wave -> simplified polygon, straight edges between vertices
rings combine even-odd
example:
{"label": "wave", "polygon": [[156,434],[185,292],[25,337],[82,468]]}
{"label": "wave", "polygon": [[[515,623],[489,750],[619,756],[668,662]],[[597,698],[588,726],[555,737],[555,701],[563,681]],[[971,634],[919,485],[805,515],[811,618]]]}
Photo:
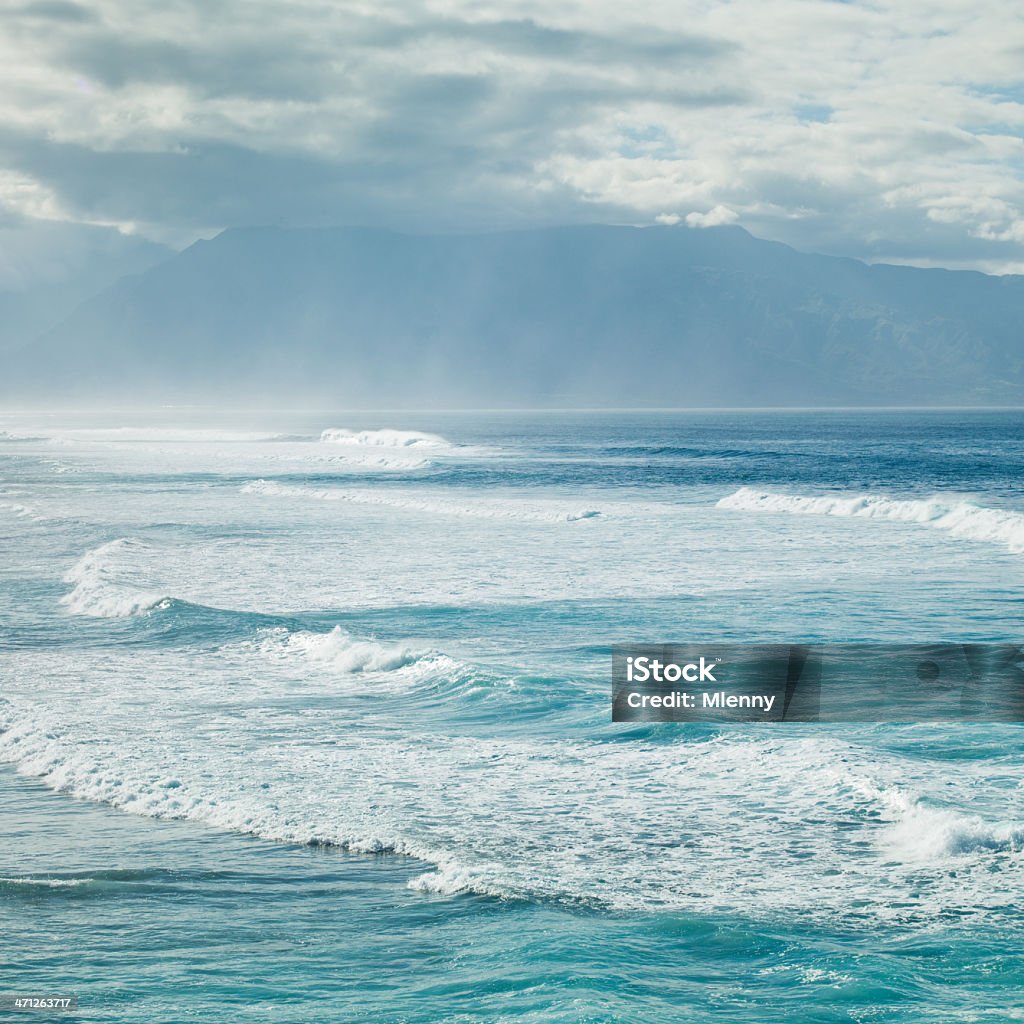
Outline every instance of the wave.
{"label": "wave", "polygon": [[920,796],[896,786],[880,789],[868,786],[867,793],[876,799],[892,820],[887,835],[879,845],[895,860],[908,863],[936,861],[951,858],[963,858],[973,854],[1019,854],[1024,852],[1024,825],[1003,822],[989,822],[976,815],[927,803]]}
{"label": "wave", "polygon": [[472,893],[504,900],[517,899],[522,900],[526,898],[521,892],[514,895],[500,885],[484,879],[479,873],[457,862],[438,865],[436,870],[426,872],[411,879],[406,885],[410,890],[430,895],[455,896]]}
{"label": "wave", "polygon": [[0,877],[0,885],[21,886],[46,889],[71,888],[89,884],[93,880],[89,878],[70,878],[66,879],[52,878],[18,877]]}
{"label": "wave", "polygon": [[[127,812],[163,820],[189,820],[274,841],[333,847],[357,853],[404,855],[441,866],[450,859],[429,846],[395,833],[392,825],[381,823],[375,814],[353,816],[354,820],[321,822],[315,817],[281,808],[267,790],[275,788],[269,783],[257,784],[250,795],[251,765],[249,771],[231,771],[241,788],[234,795],[224,789],[211,774],[205,783],[185,780],[185,773],[158,769],[133,745],[134,736],[97,755],[94,744],[83,745],[48,723],[40,723],[38,714],[29,708],[25,714],[13,714],[9,701],[0,700],[0,761],[14,765],[19,773],[36,778],[53,790],[107,805]],[[374,767],[366,777],[380,775]]]}
{"label": "wave", "polygon": [[[928,782],[933,766],[879,758],[878,751],[824,738],[714,737],[678,743],[604,743],[559,737],[453,736],[417,724],[404,729],[389,702],[337,703],[337,713],[275,701],[268,715],[232,717],[228,732],[167,728],[186,706],[192,712],[204,696],[218,710],[225,694],[208,675],[161,692],[152,717],[124,709],[123,682],[110,678],[102,695],[91,689],[43,706],[28,696],[19,705],[0,702],[0,759],[64,792],[147,816],[192,820],[269,839],[337,847],[360,853],[399,853],[426,863],[411,888],[444,896],[464,893],[628,911],[824,915],[831,919],[847,914],[861,925],[866,914],[899,921],[935,920],[951,913],[1013,913],[1023,864],[1020,827],[954,817],[950,828],[928,821],[934,842],[921,839],[921,805],[901,787],[904,780]],[[223,666],[225,685],[238,687],[237,667]],[[1003,884],[992,890],[993,858],[997,858]],[[985,779],[986,765],[978,763],[966,781]],[[916,847],[898,849],[903,836]]]}
{"label": "wave", "polygon": [[65,582],[74,584],[74,588],[59,601],[75,614],[105,618],[124,618],[170,605],[169,596],[147,589],[140,589],[129,576],[124,564],[125,557],[150,550],[146,544],[126,538],[119,538],[86,552],[63,577]]}
{"label": "wave", "polygon": [[349,468],[409,471],[424,469],[433,465],[432,461],[414,453],[406,454],[400,451],[392,453],[385,449],[378,451],[363,451],[354,448],[339,454],[323,455],[311,454],[303,457],[302,461],[325,464],[333,470],[338,468],[345,469]]}
{"label": "wave", "polygon": [[322,431],[320,442],[342,445],[365,447],[450,449],[453,445],[446,439],[437,434],[389,429],[368,430],[358,431],[345,428],[330,428]]}
{"label": "wave", "polygon": [[421,711],[431,704],[441,704],[448,707],[491,694],[506,693],[515,687],[514,681],[483,673],[468,664],[437,651],[396,642],[383,642],[373,638],[353,636],[338,625],[326,633],[279,626],[260,629],[256,637],[222,649],[227,653],[241,649],[253,651],[293,676],[297,667],[302,683],[338,679],[358,688],[366,686],[371,678],[374,693],[401,693],[406,696],[417,690],[417,706]]}
{"label": "wave", "polygon": [[767,492],[743,486],[734,493],[718,501],[716,507],[737,510],[878,519],[924,525],[959,538],[1004,544],[1012,553],[1024,553],[1024,513],[980,506],[966,500],[952,500],[936,496],[926,499],[896,499],[878,495],[832,496],[807,496]]}
{"label": "wave", "polygon": [[[359,853],[396,853],[416,858],[431,867],[408,883],[412,889],[440,895],[474,894],[627,911],[736,911],[760,915],[796,912],[863,917],[863,907],[894,920],[941,916],[951,910],[1013,906],[1020,847],[1007,828],[984,823],[951,829],[931,848],[923,841],[887,860],[863,854],[872,844],[884,853],[902,834],[914,838],[917,821],[894,812],[890,822],[879,821],[878,799],[864,800],[846,762],[855,754],[819,741],[709,741],[657,746],[419,736],[394,726],[310,733],[316,721],[302,715],[303,734],[288,737],[283,709],[276,712],[264,745],[220,744],[207,757],[199,746],[186,748],[144,725],[129,735],[103,738],[86,721],[72,738],[51,716],[43,723],[31,709],[13,716],[0,709],[0,757],[58,790],[151,817],[192,820],[273,840],[336,847]],[[991,891],[991,858],[997,855],[1008,880],[998,894]],[[875,770],[873,752],[857,758],[864,773]],[[843,823],[841,828],[808,828],[808,820]]]}
{"label": "wave", "polygon": [[230,640],[281,620],[280,616],[250,609],[204,603],[186,596],[191,588],[189,569],[175,565],[174,552],[133,538],[117,538],[88,551],[63,576],[64,582],[74,584],[73,589],[60,598],[60,603],[73,614],[99,618],[121,619],[161,612],[160,618],[147,625],[147,634],[153,638],[194,640],[201,637],[205,643]]}
{"label": "wave", "polygon": [[[431,456],[454,453],[467,454],[475,449],[457,448],[437,435],[392,431],[324,431],[322,435],[197,428],[126,427],[54,430],[48,437],[22,439],[50,441],[49,451],[85,460],[146,459],[148,473],[159,467],[166,472],[201,471],[228,466],[230,471],[258,474],[262,464],[287,465],[298,471],[312,463],[347,473],[379,470],[410,471],[431,467]],[[49,458],[55,472],[66,472],[72,469]]]}
{"label": "wave", "polygon": [[[368,470],[393,470],[403,472],[425,469],[433,465],[432,460],[425,457],[423,451],[398,449],[345,447],[329,451],[314,443],[304,443],[297,445],[280,445],[278,450],[258,449],[245,455],[259,463],[270,462],[282,467],[281,472],[287,472],[290,466],[292,472],[308,471],[310,465],[324,467],[324,472],[362,473]],[[234,467],[239,467],[239,461],[234,453],[214,452],[221,456],[226,454],[232,458]],[[253,466],[249,472],[259,472]]]}
{"label": "wave", "polygon": [[381,506],[444,515],[540,522],[574,522],[598,517],[601,513],[597,510],[549,511],[540,509],[516,508],[503,505],[480,503],[465,504],[443,499],[424,499],[400,497],[371,491],[331,490],[281,484],[277,482],[259,479],[241,487],[242,493],[282,497],[296,497],[324,501],[334,501],[360,505]]}
{"label": "wave", "polygon": [[617,445],[609,448],[609,453],[617,457],[657,458],[664,457],[676,459],[681,458],[691,460],[723,460],[749,458],[755,454],[760,457],[781,455],[781,453],[762,451],[753,452],[749,449],[739,448],[720,449],[689,447],[670,445]]}
{"label": "wave", "polygon": [[40,435],[20,434],[4,430],[0,430],[0,442],[31,442],[48,440],[45,436]]}
{"label": "wave", "polygon": [[297,656],[347,674],[356,673],[390,672],[413,665],[426,656],[423,652],[417,652],[406,646],[397,644],[383,644],[373,640],[355,638],[338,626],[326,633],[301,630],[294,632],[282,627],[267,631],[267,635],[257,643],[262,652],[277,656]]}
{"label": "wave", "polygon": [[39,520],[43,518],[30,506],[15,502],[10,502],[2,501],[0,504],[0,509],[8,513],[16,518]]}
{"label": "wave", "polygon": [[892,846],[900,855],[901,860],[933,860],[940,857],[958,857],[974,853],[1019,853],[1024,851],[1024,828],[1018,825],[989,823],[978,817],[944,809],[917,804],[907,811],[893,831]]}

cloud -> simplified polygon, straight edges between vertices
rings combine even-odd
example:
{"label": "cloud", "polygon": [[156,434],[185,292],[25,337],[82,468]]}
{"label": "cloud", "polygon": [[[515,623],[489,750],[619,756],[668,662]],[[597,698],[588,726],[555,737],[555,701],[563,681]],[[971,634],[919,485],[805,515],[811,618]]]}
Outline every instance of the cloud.
{"label": "cloud", "polygon": [[97,0],[87,5],[41,0],[4,10],[0,53],[0,213],[116,227],[179,243],[237,224],[367,223],[427,230],[458,230],[594,220],[650,224],[674,215],[693,227],[738,222],[755,233],[806,248],[876,259],[1000,268],[1024,261],[1024,102],[1020,58],[1024,48],[1024,15],[994,0],[902,0],[898,3],[807,4],[804,0],[647,0],[643,3],[432,0],[384,5],[236,0],[216,5],[190,0],[140,10],[125,0]]}
{"label": "cloud", "polygon": [[93,16],[89,10],[81,5],[67,0],[37,0],[39,1],[20,5],[14,5],[1,12],[0,16],[11,18],[30,19],[41,19],[62,22],[87,22],[92,20]]}
{"label": "cloud", "polygon": [[720,204],[705,212],[693,211],[686,215],[685,222],[689,227],[704,228],[736,223],[738,215],[734,210]]}

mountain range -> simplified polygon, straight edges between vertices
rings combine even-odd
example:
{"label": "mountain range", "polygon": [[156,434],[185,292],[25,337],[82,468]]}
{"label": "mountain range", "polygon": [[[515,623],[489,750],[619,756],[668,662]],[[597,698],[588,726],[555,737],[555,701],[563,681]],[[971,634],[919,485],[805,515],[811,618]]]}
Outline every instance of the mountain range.
{"label": "mountain range", "polygon": [[231,406],[311,404],[358,407],[675,407],[1020,404],[1024,398],[1024,277],[883,265],[807,253],[754,237],[741,228],[579,226],[472,235],[412,235],[360,228],[238,228],[196,244],[116,280],[38,331],[5,319],[0,355],[6,369],[0,391],[8,401],[139,400],[210,402]]}

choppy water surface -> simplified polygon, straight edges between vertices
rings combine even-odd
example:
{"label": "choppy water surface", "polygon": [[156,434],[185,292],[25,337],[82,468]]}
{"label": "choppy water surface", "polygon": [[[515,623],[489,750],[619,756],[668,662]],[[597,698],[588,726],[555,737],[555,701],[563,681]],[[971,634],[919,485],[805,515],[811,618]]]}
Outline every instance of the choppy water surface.
{"label": "choppy water surface", "polygon": [[1018,726],[623,726],[609,722],[609,645],[628,640],[1019,640],[1024,574],[1024,416],[1013,412],[251,416],[243,420],[7,415],[0,423],[0,626],[0,757],[11,766],[1,783],[0,933],[11,936],[0,988],[75,989],[90,1019],[648,1021],[1010,1020],[1023,982],[1024,743]]}

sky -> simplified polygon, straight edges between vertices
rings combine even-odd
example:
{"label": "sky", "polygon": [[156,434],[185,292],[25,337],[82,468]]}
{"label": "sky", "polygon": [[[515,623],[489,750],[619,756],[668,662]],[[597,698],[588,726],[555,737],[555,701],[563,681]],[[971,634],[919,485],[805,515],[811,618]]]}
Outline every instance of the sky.
{"label": "sky", "polygon": [[873,2],[818,0],[663,0],[356,2],[221,0],[38,0],[0,3],[0,245],[9,269],[25,249],[42,266],[49,247],[98,229],[178,247],[238,225],[369,225],[416,232],[474,231],[575,223],[678,224],[681,231],[730,222],[801,249],[881,261],[1024,273],[1024,7],[1001,0],[900,0]]}

